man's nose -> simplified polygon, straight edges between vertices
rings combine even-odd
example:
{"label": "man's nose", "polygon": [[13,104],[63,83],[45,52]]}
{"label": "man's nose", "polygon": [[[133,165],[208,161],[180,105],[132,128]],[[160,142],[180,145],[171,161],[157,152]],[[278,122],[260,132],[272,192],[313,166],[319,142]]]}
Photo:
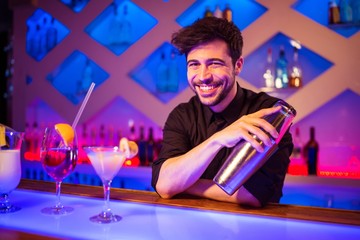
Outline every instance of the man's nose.
{"label": "man's nose", "polygon": [[199,76],[199,80],[204,81],[205,81],[211,78],[211,74],[207,66],[202,66],[200,69]]}

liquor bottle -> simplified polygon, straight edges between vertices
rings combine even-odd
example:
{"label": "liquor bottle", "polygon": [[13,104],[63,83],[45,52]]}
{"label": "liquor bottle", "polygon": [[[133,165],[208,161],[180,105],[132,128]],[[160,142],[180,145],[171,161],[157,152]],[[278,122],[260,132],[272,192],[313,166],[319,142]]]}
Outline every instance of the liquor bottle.
{"label": "liquor bottle", "polygon": [[276,62],[275,81],[275,87],[278,88],[287,88],[288,86],[288,62],[285,55],[285,51],[283,46],[281,46],[280,49],[279,56]]}
{"label": "liquor bottle", "polygon": [[139,131],[138,148],[139,148],[138,153],[138,154],[140,161],[140,165],[142,166],[146,166],[147,164],[147,152],[146,147],[147,149],[147,144],[145,138],[144,130],[144,126],[140,126]]}
{"label": "liquor bottle", "polygon": [[167,78],[167,88],[168,92],[176,92],[178,91],[179,83],[179,76],[178,63],[176,57],[176,53],[173,51],[171,51],[169,64],[167,74],[168,74]]}
{"label": "liquor bottle", "polygon": [[303,153],[303,143],[300,135],[300,131],[298,127],[295,129],[295,133],[293,137],[293,143],[294,147],[291,155],[290,158],[293,163],[300,164],[304,164]]}
{"label": "liquor bottle", "polygon": [[360,0],[351,0],[350,5],[352,10],[353,16],[353,23],[359,23],[360,21]]}
{"label": "liquor bottle", "polygon": [[160,62],[157,69],[156,88],[157,91],[160,92],[167,92],[167,88],[168,74],[168,67],[166,63],[165,54],[166,53],[162,52]]}
{"label": "liquor bottle", "polygon": [[232,18],[233,14],[231,9],[229,5],[230,4],[226,4],[226,6],[223,12],[223,18],[226,19],[230,22],[232,21]]}
{"label": "liquor bottle", "polygon": [[118,7],[116,3],[114,1],[112,4],[113,11],[113,15],[112,13],[111,18],[109,25],[108,35],[109,39],[108,44],[111,46],[116,46],[119,44],[119,40],[118,39],[121,34],[121,26],[120,28],[121,22],[120,15],[118,12]]}
{"label": "liquor bottle", "polygon": [[93,127],[90,132],[90,146],[95,146],[97,145],[97,141],[96,136],[97,138],[97,132],[95,127]]}
{"label": "liquor bottle", "polygon": [[105,146],[105,136],[106,138],[105,133],[105,125],[103,124],[100,125],[99,134],[99,146]]}
{"label": "liquor bottle", "polygon": [[42,37],[41,32],[41,27],[38,23],[35,28],[35,32],[31,38],[29,39],[30,49],[30,55],[37,60],[41,59],[40,58],[42,46],[41,48],[42,41],[41,38]]}
{"label": "liquor bottle", "polygon": [[27,122],[26,121],[25,128],[25,134],[24,138],[25,142],[25,151],[27,152],[31,152],[33,148],[32,145],[33,144],[32,139],[32,134],[33,134],[30,124]]}
{"label": "liquor bottle", "polygon": [[267,53],[267,60],[263,77],[265,81],[265,87],[269,88],[273,88],[274,86],[274,68],[272,60],[272,49],[270,48],[268,48]]}
{"label": "liquor bottle", "polygon": [[299,64],[298,57],[298,49],[295,45],[293,48],[293,61],[290,67],[289,72],[289,86],[292,87],[297,88],[302,87],[302,70]]}
{"label": "liquor bottle", "polygon": [[106,141],[106,145],[111,146],[115,146],[120,145],[118,144],[120,143],[115,141],[115,135],[114,128],[111,124],[108,129],[108,132]]}
{"label": "liquor bottle", "polygon": [[308,174],[311,175],[317,175],[318,156],[319,146],[319,145],[315,138],[315,129],[316,128],[312,127],[310,129],[310,137],[309,141],[305,144],[304,149],[304,156],[307,162],[308,168]]}
{"label": "liquor bottle", "polygon": [[204,17],[209,17],[213,16],[213,13],[211,11],[209,6],[207,6],[205,12],[204,13]]}
{"label": "liquor bottle", "polygon": [[353,18],[351,6],[349,5],[348,0],[340,0],[339,4],[340,16],[340,22],[344,24],[352,22]]}
{"label": "liquor bottle", "polygon": [[55,18],[52,17],[51,20],[50,25],[47,30],[46,33],[46,50],[49,51],[55,47],[57,43],[57,30],[54,25],[55,23]]}
{"label": "liquor bottle", "polygon": [[126,46],[131,44],[131,35],[132,27],[131,23],[128,18],[128,6],[126,5],[124,5],[123,9],[122,16],[120,24],[120,33],[121,33],[119,41],[120,45]]}
{"label": "liquor bottle", "polygon": [[153,132],[153,128],[151,127],[149,127],[148,131],[147,148],[147,161],[150,166],[153,164],[155,151],[155,141]]}
{"label": "liquor bottle", "polygon": [[331,24],[338,24],[340,21],[340,15],[339,8],[335,0],[330,0],[329,2],[328,19],[328,23]]}
{"label": "liquor bottle", "polygon": [[223,14],[218,4],[216,7],[213,15],[218,18],[222,18],[223,16]]}
{"label": "liquor bottle", "polygon": [[85,66],[84,66],[82,75],[82,79],[79,79],[78,86],[77,94],[80,95],[85,95],[87,92],[90,86],[93,81],[93,69],[91,65],[91,61],[88,57],[85,62]]}

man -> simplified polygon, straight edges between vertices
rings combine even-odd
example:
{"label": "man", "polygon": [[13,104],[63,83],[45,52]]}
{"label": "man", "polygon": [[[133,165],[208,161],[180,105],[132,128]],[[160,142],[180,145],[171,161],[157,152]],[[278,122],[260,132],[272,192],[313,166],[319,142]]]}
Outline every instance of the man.
{"label": "man", "polygon": [[164,198],[170,198],[180,193],[185,193],[221,201],[233,202],[258,207],[263,206],[269,202],[279,202],[282,195],[282,188],[293,146],[290,133],[286,133],[279,145],[278,151],[238,190],[231,197],[215,184],[212,180],[236,143],[244,139],[260,152],[264,150],[251,134],[257,135],[267,146],[271,144],[268,133],[274,138],[278,138],[278,133],[273,126],[262,118],[280,109],[271,107],[278,100],[264,93],[255,93],[249,90],[241,88],[236,81],[235,76],[239,74],[243,66],[242,48],[243,42],[240,30],[233,23],[226,20],[213,17],[208,17],[197,21],[190,26],[184,28],[173,34],[172,43],[180,52],[186,56],[187,66],[187,76],[189,85],[196,95],[189,102],[180,104],[170,113],[164,127],[163,136],[163,145],[158,158],[153,165],[152,185],[158,194]]}

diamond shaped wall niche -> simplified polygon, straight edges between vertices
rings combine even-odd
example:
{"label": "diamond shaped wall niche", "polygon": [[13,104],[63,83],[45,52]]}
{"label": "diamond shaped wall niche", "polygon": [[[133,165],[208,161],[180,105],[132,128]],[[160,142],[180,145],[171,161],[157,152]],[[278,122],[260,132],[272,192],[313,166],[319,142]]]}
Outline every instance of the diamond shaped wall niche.
{"label": "diamond shaped wall niche", "polygon": [[213,15],[217,7],[217,5],[222,12],[227,6],[231,9],[232,13],[232,21],[242,30],[248,26],[265,12],[268,10],[265,7],[252,0],[247,0],[235,1],[227,0],[223,1],[215,0],[201,0],[195,2],[192,6],[182,13],[176,20],[181,26],[187,26],[191,24],[198,19],[205,17],[205,11],[209,10]]}
{"label": "diamond shaped wall niche", "polygon": [[157,20],[135,4],[130,1],[115,1],[104,10],[91,24],[86,27],[85,32],[102,45],[106,47],[116,55],[120,55],[134,43],[149,31],[157,24]]}
{"label": "diamond shaped wall niche", "polygon": [[85,55],[79,51],[75,51],[67,58],[66,58],[60,66],[47,76],[47,80],[62,94],[69,100],[74,104],[78,104],[85,96],[92,82],[95,82],[97,87],[106,80],[110,75],[106,72],[93,61]]}
{"label": "diamond shaped wall niche", "polygon": [[27,54],[34,58],[35,60],[40,61],[57,45],[69,34],[69,30],[61,23],[53,17],[48,13],[41,9],[37,9],[32,16],[28,18],[26,22],[27,26],[26,43],[26,50]]}
{"label": "diamond shaped wall niche", "polygon": [[186,88],[188,87],[186,72],[186,63],[185,56],[178,55],[176,50],[169,42],[165,42],[137,67],[129,73],[129,76],[164,103],[168,102]]}
{"label": "diamond shaped wall niche", "polygon": [[[329,1],[327,0],[318,1],[308,0],[301,0],[296,2],[292,7],[299,12],[304,15],[324,26],[329,28],[328,19],[329,19],[328,15]],[[353,24],[339,25],[331,27],[332,30],[345,37],[348,38],[358,32],[360,28],[360,22],[358,22]],[[359,5],[358,0],[355,0],[351,2],[357,2],[357,5]],[[335,1],[338,2],[340,1]]]}
{"label": "diamond shaped wall niche", "polygon": [[[245,66],[240,74],[241,77],[258,88],[265,88],[265,80],[263,77],[264,72],[267,61],[267,52],[270,47],[272,53],[272,61],[274,65],[279,55],[280,48],[283,47],[285,51],[285,56],[289,64],[291,64],[293,60],[293,48],[290,42],[291,38],[281,33],[278,33],[245,58],[244,62]],[[302,67],[303,78],[302,80],[303,86],[310,82],[333,65],[332,63],[304,46],[301,46],[301,48],[298,52],[298,59],[301,69]],[[277,91],[276,96],[279,97],[285,98],[291,95],[295,91],[288,91],[285,89],[276,89],[273,91]]]}
{"label": "diamond shaped wall niche", "polygon": [[354,175],[348,177],[354,177],[359,178],[360,162],[360,143],[358,137],[360,133],[360,128],[357,127],[360,120],[360,112],[354,109],[354,106],[359,106],[360,102],[360,95],[350,90],[346,90],[303,119],[295,124],[292,129],[299,127],[303,142],[306,142],[310,138],[309,133],[310,127],[315,127],[316,131],[316,139],[318,142],[320,147],[319,156],[319,167],[320,171],[340,172],[347,172]]}
{"label": "diamond shaped wall niche", "polygon": [[63,3],[67,6],[72,10],[77,13],[82,11],[84,7],[88,4],[89,0],[61,0],[62,4]]}

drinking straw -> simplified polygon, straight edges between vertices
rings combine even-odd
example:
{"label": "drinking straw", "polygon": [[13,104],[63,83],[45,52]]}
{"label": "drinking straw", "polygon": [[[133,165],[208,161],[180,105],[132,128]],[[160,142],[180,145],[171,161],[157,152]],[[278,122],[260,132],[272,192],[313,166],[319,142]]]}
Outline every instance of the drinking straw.
{"label": "drinking straw", "polygon": [[76,116],[72,125],[72,128],[75,129],[78,122],[80,118],[80,116],[81,116],[86,104],[87,104],[89,98],[95,86],[95,84],[96,83],[92,82],[81,106]]}

